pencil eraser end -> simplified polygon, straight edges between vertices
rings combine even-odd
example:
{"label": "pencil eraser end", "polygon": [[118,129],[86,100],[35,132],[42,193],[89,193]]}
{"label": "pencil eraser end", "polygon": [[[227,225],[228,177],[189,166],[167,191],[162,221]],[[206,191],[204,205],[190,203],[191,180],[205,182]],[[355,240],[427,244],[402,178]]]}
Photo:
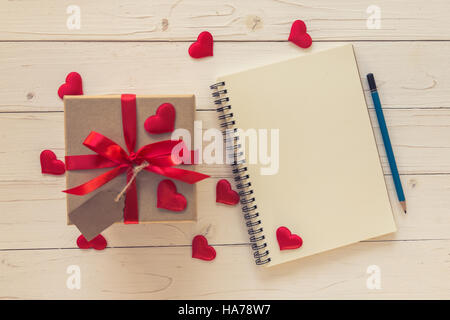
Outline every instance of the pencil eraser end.
{"label": "pencil eraser end", "polygon": [[376,90],[376,85],[374,77],[372,73],[368,73],[370,74],[367,74],[367,78],[369,85],[370,90],[373,91],[371,90]]}

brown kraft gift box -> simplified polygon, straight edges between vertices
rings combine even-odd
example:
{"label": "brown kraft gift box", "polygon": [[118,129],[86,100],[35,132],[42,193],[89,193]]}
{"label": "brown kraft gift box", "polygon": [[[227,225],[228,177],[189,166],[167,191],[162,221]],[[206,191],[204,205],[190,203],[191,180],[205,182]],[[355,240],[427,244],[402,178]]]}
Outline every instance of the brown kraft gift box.
{"label": "brown kraft gift box", "polygon": [[[120,95],[109,95],[105,96],[64,96],[65,136],[65,144],[66,156],[73,155],[95,154],[96,153],[84,146],[83,142],[90,132],[95,131],[107,137],[126,149],[123,131]],[[187,208],[179,213],[157,208],[157,188],[160,181],[169,178],[143,170],[138,175],[136,179],[139,215],[139,223],[158,222],[191,222],[196,220],[196,185],[171,179],[175,184],[178,192],[184,195],[187,201]],[[148,95],[136,95],[137,117],[136,150],[145,145],[165,140],[170,140],[172,133],[150,134],[144,128],[144,123],[147,118],[155,114],[158,107],[164,103],[171,103],[176,110],[175,129],[182,128],[188,130],[193,138],[195,114],[195,95],[172,95],[168,96]],[[69,214],[100,193],[117,194],[126,186],[126,174],[122,174],[91,193],[82,196],[67,194],[68,225],[72,224],[69,218]],[[68,189],[80,185],[111,169],[105,168],[102,169],[66,171],[66,183]],[[110,198],[112,202],[114,197],[97,196],[102,201],[89,201],[88,205],[82,206],[94,214],[103,207],[114,208],[111,204],[101,203]],[[177,166],[188,170],[195,170],[193,165]],[[116,206],[117,210],[122,210],[121,207]],[[192,146],[186,146],[191,150]]]}

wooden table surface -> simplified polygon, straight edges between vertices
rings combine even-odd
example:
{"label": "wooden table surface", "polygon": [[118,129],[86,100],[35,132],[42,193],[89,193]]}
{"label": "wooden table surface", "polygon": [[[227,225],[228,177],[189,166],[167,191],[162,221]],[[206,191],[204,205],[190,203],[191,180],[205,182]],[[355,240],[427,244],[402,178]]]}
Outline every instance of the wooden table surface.
{"label": "wooden table surface", "polygon": [[[450,2],[446,0],[375,1],[293,0],[227,0],[77,1],[12,1],[0,0],[0,299],[36,298],[205,299],[265,298],[278,299],[336,299],[450,298]],[[219,75],[353,42],[372,118],[374,114],[365,79],[365,73],[375,72],[408,204],[408,215],[402,214],[398,205],[378,128],[376,133],[398,229],[397,233],[317,255],[267,270],[261,270],[254,265],[242,216],[238,207],[231,208],[215,204],[215,185],[218,179],[231,177],[231,168],[218,165],[202,166],[198,169],[213,176],[198,187],[198,223],[189,224],[116,225],[104,232],[109,244],[105,251],[79,250],[76,246],[77,228],[66,226],[64,176],[43,176],[40,172],[39,155],[42,149],[52,149],[60,158],[64,156],[63,104],[55,92],[69,71],[76,71],[83,75],[85,94],[136,93],[144,94],[193,93],[197,96],[197,117],[204,121],[204,128],[219,126],[208,87]],[[191,59],[186,52],[190,44],[204,30],[210,31],[215,37],[214,57],[200,60]],[[296,19],[304,19],[314,41],[311,49],[305,51],[287,41],[291,24]],[[192,259],[190,243],[195,234],[205,234],[218,253],[213,262]],[[68,5],[77,5],[81,13],[81,29],[68,29]],[[72,265],[79,266],[81,274],[81,289],[69,289],[67,268]],[[377,289],[367,285],[372,264],[379,267],[381,287]],[[373,14],[373,3],[378,7],[381,24],[378,30],[368,20]]]}

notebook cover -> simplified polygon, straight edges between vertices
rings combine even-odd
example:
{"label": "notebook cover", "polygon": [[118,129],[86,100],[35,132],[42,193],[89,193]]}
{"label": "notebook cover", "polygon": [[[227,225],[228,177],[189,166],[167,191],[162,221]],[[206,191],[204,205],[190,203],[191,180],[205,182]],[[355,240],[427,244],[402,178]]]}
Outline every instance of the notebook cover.
{"label": "notebook cover", "polygon": [[[271,266],[389,233],[395,232],[396,228],[373,132],[362,88],[352,45],[345,45],[339,47],[238,73],[218,78],[225,83],[237,127],[243,129],[268,129],[268,138],[272,129],[279,129],[279,167],[272,167],[273,175],[262,175],[260,169],[269,167],[260,163],[248,165],[250,177],[271,260],[267,265]],[[297,249],[280,251],[276,237],[276,229],[283,225],[303,238],[303,246]],[[269,139],[269,150],[276,145]]]}

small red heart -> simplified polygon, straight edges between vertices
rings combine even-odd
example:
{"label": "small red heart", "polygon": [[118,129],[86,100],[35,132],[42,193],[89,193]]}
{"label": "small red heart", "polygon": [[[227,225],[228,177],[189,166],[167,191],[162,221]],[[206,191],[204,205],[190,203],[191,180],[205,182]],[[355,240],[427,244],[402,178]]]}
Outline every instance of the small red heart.
{"label": "small red heart", "polygon": [[309,34],[306,32],[307,30],[305,23],[301,20],[296,20],[292,25],[290,33],[288,40],[292,42],[298,46],[302,48],[308,48],[312,45],[312,40]]}
{"label": "small red heart", "polygon": [[158,186],[157,193],[157,208],[167,209],[173,211],[181,211],[186,208],[187,204],[186,198],[181,194],[177,192],[176,184],[170,180],[167,179],[160,182]]}
{"label": "small red heart", "polygon": [[155,115],[153,115],[147,118],[144,124],[145,130],[152,134],[158,134],[170,132],[173,132],[175,127],[175,121],[176,111],[173,105],[169,103],[162,103],[158,108]]}
{"label": "small red heart", "polygon": [[107,242],[105,238],[100,234],[90,241],[87,241],[85,237],[81,234],[77,239],[77,246],[81,249],[88,249],[93,248],[96,250],[103,250],[107,247]]}
{"label": "small red heart", "polygon": [[213,38],[211,34],[207,31],[202,31],[198,36],[197,41],[191,44],[188,51],[190,56],[197,59],[209,56],[213,56]]}
{"label": "small red heart", "polygon": [[201,260],[210,261],[216,258],[216,252],[213,247],[208,245],[208,241],[205,237],[201,235],[198,235],[193,238],[192,245],[192,258],[201,259]]}
{"label": "small red heart", "polygon": [[276,234],[280,249],[281,250],[285,250],[296,249],[301,247],[303,243],[303,241],[301,237],[295,234],[292,234],[290,230],[286,227],[282,226],[277,229]]}
{"label": "small red heart", "polygon": [[79,73],[75,72],[70,72],[67,76],[64,84],[61,85],[58,90],[58,94],[61,99],[63,99],[64,95],[83,95],[82,83],[82,79]]}
{"label": "small red heart", "polygon": [[239,202],[240,198],[238,193],[236,191],[232,190],[231,185],[228,180],[224,179],[222,179],[217,182],[216,189],[216,202],[225,204],[230,205],[235,205]]}
{"label": "small red heart", "polygon": [[40,155],[41,171],[43,174],[47,174],[60,175],[65,173],[65,165],[63,161],[57,159],[57,158],[54,152],[50,150],[43,150]]}

